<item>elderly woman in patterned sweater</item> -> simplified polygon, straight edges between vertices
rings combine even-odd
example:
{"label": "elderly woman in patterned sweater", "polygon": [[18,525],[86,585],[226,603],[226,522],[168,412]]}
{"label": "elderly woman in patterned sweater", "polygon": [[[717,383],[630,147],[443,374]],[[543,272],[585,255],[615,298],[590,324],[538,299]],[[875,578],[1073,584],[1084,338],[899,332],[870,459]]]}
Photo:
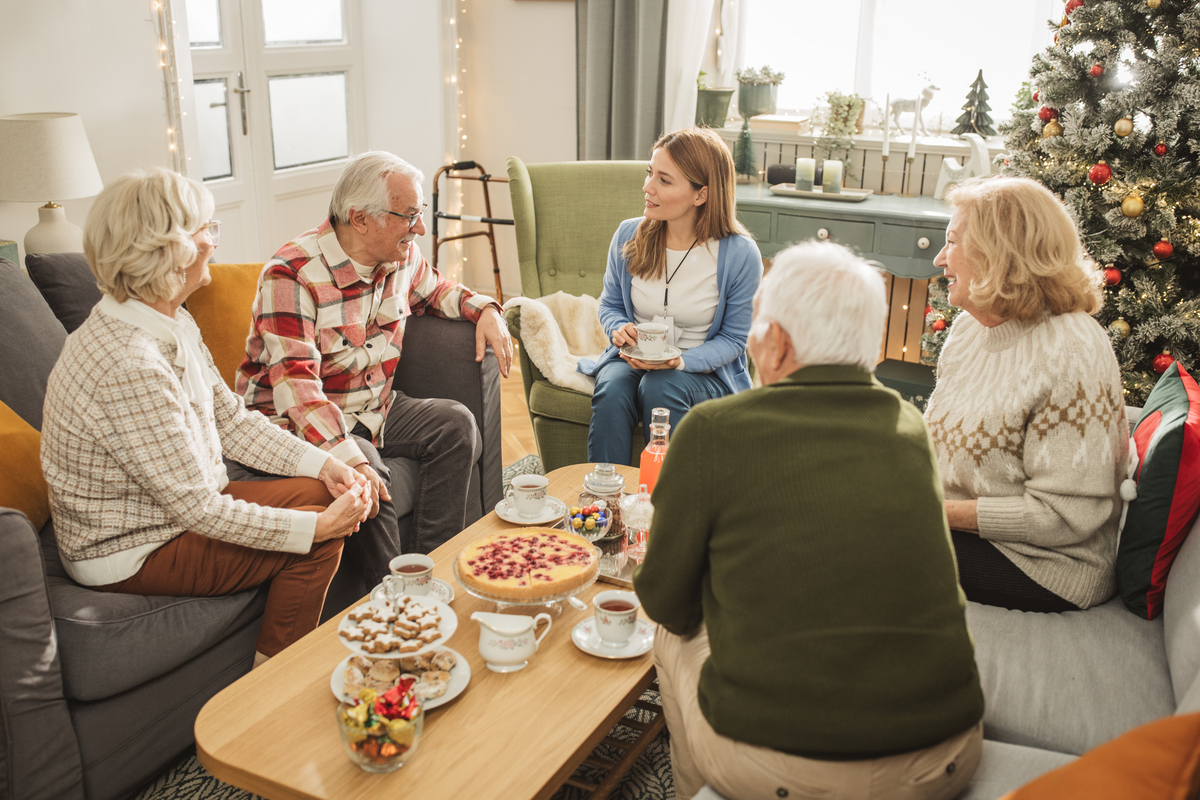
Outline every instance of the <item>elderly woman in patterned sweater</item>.
{"label": "elderly woman in patterned sweater", "polygon": [[[68,340],[48,382],[41,452],[59,547],[68,573],[79,583],[101,591],[149,595],[214,596],[271,582],[254,664],[271,657],[315,627],[346,536],[354,532],[369,510],[363,478],[342,462],[280,430],[259,413],[249,412],[219,377],[194,321],[181,305],[195,289],[210,282],[208,264],[219,239],[219,223],[211,219],[214,198],[200,183],[161,169],[119,177],[100,194],[88,217],[84,238],[85,256],[105,295],[86,321]],[[298,477],[256,482],[228,482],[222,454],[267,472]]]}
{"label": "elderly woman in patterned sweater", "polygon": [[1105,331],[1091,315],[1100,307],[1099,282],[1094,265],[1087,261],[1076,229],[1064,206],[1044,187],[1028,179],[998,178],[963,183],[946,197],[953,210],[944,247],[935,260],[949,280],[949,302],[963,309],[951,329],[940,358],[937,384],[925,414],[935,446],[962,585],[969,600],[1018,610],[1051,612],[1085,608],[1106,601],[1115,591],[1114,567],[1121,502],[1118,488],[1127,468],[1128,437],[1118,365]]}

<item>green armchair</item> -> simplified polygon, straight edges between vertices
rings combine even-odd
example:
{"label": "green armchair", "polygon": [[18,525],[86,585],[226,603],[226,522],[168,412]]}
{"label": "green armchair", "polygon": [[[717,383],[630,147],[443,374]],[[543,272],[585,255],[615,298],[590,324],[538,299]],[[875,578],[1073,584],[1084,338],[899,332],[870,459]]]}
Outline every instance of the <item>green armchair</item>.
{"label": "green armchair", "polygon": [[[518,158],[509,157],[507,167],[524,297],[538,298],[559,292],[600,297],[609,245],[620,221],[641,215],[645,206],[642,190],[647,163],[635,161],[594,161],[527,165]],[[530,361],[523,347],[518,348],[525,396],[539,453],[546,471],[587,461],[587,438],[591,415],[591,396],[551,385]],[[511,335],[520,343],[520,307],[505,312]],[[640,453],[642,437],[635,433],[633,457]]]}

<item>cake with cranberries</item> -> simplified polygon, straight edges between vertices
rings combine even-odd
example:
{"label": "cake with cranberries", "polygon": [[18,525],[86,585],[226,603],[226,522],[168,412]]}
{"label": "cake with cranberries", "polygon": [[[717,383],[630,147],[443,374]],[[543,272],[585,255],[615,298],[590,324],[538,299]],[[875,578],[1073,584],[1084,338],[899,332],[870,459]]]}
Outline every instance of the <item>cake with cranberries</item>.
{"label": "cake with cranberries", "polygon": [[528,528],[498,533],[477,540],[465,548],[458,557],[458,577],[464,586],[490,596],[522,601],[563,594],[591,581],[599,568],[595,547],[581,536],[549,528]]}

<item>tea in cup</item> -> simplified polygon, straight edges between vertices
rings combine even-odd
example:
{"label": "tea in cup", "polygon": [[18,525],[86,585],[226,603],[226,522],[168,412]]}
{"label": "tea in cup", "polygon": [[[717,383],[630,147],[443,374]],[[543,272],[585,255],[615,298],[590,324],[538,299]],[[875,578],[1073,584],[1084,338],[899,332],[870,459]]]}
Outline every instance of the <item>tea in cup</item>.
{"label": "tea in cup", "polygon": [[603,646],[614,648],[620,648],[627,645],[635,629],[638,608],[641,602],[634,592],[618,590],[602,591],[592,599],[595,609],[596,628]]}
{"label": "tea in cup", "polygon": [[636,325],[638,336],[637,348],[643,355],[656,358],[661,356],[665,348],[668,329],[666,324],[650,322]]}
{"label": "tea in cup", "polygon": [[534,519],[542,515],[546,511],[548,479],[541,475],[520,475],[513,478],[510,488],[506,492],[505,496],[509,506],[521,517],[528,519]]}
{"label": "tea in cup", "polygon": [[394,557],[389,563],[390,575],[384,578],[385,591],[393,595],[406,594],[411,595],[427,595],[432,587],[432,570],[435,562],[429,556],[420,554],[408,554]]}

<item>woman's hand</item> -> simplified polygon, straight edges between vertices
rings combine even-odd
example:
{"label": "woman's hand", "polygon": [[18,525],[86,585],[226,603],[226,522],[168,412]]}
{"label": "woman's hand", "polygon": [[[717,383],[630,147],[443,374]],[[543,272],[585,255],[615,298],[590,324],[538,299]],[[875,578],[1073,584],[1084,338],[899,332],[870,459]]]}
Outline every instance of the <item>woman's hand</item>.
{"label": "woman's hand", "polygon": [[339,459],[329,456],[317,476],[326,486],[333,497],[337,498],[355,486],[362,486],[369,491],[363,496],[369,504],[368,518],[378,515],[380,496],[385,500],[391,500],[385,484],[375,471],[366,463],[362,464],[356,469],[351,468]]}
{"label": "woman's hand", "polygon": [[954,530],[973,533],[979,533],[977,510],[978,500],[944,500],[949,527]]}
{"label": "woman's hand", "polygon": [[662,363],[647,363],[637,359],[626,356],[624,353],[619,353],[620,357],[626,360],[632,368],[640,370],[672,370],[677,369],[680,362],[678,357]]}
{"label": "woman's hand", "polygon": [[638,340],[636,325],[630,322],[617,329],[613,332],[612,339],[613,344],[619,348],[628,345],[635,345]]}
{"label": "woman's hand", "polygon": [[370,509],[369,501],[364,497],[368,491],[366,487],[358,484],[344,492],[328,507],[318,514],[314,542],[321,542],[336,538],[346,537],[357,531]]}

